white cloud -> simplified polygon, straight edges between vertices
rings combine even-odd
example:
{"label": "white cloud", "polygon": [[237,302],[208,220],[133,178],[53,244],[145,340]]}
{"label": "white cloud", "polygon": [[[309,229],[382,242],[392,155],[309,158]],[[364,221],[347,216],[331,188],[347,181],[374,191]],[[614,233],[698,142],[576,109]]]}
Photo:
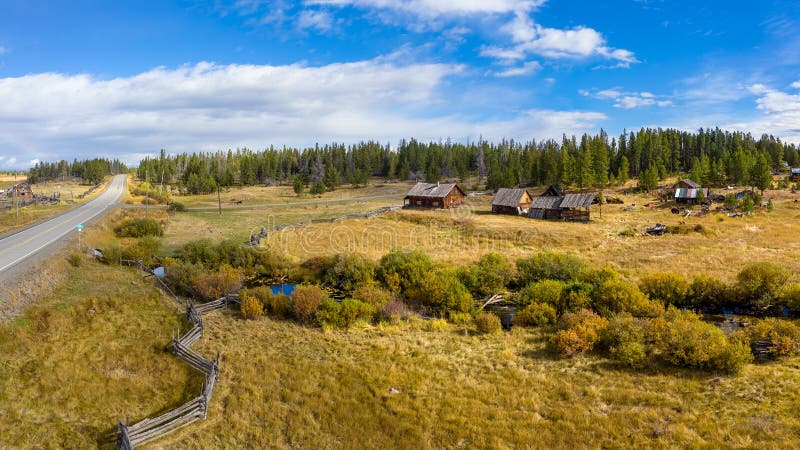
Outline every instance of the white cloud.
{"label": "white cloud", "polygon": [[495,75],[499,77],[510,77],[517,76],[530,75],[537,72],[541,69],[541,64],[536,61],[530,61],[525,63],[519,67],[513,67],[497,73]]}
{"label": "white cloud", "polygon": [[615,108],[632,109],[647,106],[657,106],[662,107],[673,106],[673,102],[665,98],[646,91],[640,92],[626,92],[616,88],[602,90],[579,90],[579,94],[584,96],[602,100],[613,100]]}
{"label": "white cloud", "polygon": [[792,89],[793,88],[795,88],[800,89],[800,81],[797,81],[791,84]]}
{"label": "white cloud", "polygon": [[303,29],[315,29],[321,32],[325,32],[331,30],[333,23],[333,18],[325,11],[303,10],[298,16],[297,23],[298,28]]}
{"label": "white cloud", "polygon": [[543,0],[306,0],[304,4],[312,6],[334,6],[339,7],[352,6],[360,8],[380,9],[415,15],[430,18],[436,18],[449,15],[500,14],[521,11],[530,11],[546,2]]}
{"label": "white cloud", "polygon": [[455,76],[463,70],[462,66],[443,64],[400,64],[392,57],[312,67],[295,64],[282,66],[195,64],[172,69],[161,67],[133,76],[103,80],[84,74],[43,73],[0,79],[0,146],[6,155],[20,161],[81,157],[100,154],[135,162],[145,153],[165,148],[171,151],[206,151],[239,147],[262,148],[271,144],[310,145],[316,142],[355,142],[366,139],[394,142],[403,137],[413,136],[424,140],[450,137],[458,139],[482,135],[489,139],[513,138],[520,139],[552,137],[594,129],[606,117],[602,114],[582,111],[522,111],[501,120],[472,115],[460,108],[447,109],[450,103],[440,96],[448,77]]}
{"label": "white cloud", "polygon": [[[800,144],[800,94],[792,94],[771,88],[762,84],[748,85],[749,92],[756,95],[756,109],[761,112],[760,117],[756,117],[751,120],[724,124],[724,126],[751,132],[756,135],[767,133],[781,138],[785,141]],[[793,83],[792,88],[800,88],[797,83]]]}

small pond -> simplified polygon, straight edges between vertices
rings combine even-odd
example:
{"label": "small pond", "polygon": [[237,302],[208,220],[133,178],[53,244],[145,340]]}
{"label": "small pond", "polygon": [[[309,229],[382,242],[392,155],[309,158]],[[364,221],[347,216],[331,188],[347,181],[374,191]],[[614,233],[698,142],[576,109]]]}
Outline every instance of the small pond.
{"label": "small pond", "polygon": [[295,289],[295,284],[279,284],[277,285],[272,285],[271,288],[273,295],[284,294],[282,295],[290,296]]}

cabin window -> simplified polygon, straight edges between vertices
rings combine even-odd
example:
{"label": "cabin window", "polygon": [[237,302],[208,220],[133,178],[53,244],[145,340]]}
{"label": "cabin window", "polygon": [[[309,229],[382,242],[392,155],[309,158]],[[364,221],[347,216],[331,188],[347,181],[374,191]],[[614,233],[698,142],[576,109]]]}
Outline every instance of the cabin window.
{"label": "cabin window", "polygon": [[438,207],[439,206],[439,202],[437,201],[435,201],[431,204],[435,207]]}

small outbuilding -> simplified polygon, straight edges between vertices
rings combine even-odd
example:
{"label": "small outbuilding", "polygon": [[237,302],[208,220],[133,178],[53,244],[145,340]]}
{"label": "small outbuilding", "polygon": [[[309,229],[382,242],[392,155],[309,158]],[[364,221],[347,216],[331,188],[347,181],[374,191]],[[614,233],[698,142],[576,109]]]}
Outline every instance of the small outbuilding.
{"label": "small outbuilding", "polygon": [[520,215],[527,214],[532,200],[531,196],[527,190],[521,189],[499,188],[496,194],[492,201],[492,212],[498,214],[503,214]]}
{"label": "small outbuilding", "polygon": [[563,194],[561,190],[558,186],[550,186],[543,194],[532,198],[528,215],[528,218],[548,220],[581,221],[590,221],[590,206],[596,201],[597,197],[596,193],[587,193]]}
{"label": "small outbuilding", "polygon": [[709,198],[709,188],[702,188],[699,183],[689,179],[682,179],[674,186],[675,190],[674,197],[676,203],[689,204],[698,204],[701,196],[704,201]]}
{"label": "small outbuilding", "polygon": [[435,208],[455,208],[464,205],[466,196],[462,189],[455,183],[423,183],[419,182],[407,194],[404,199],[404,207]]}
{"label": "small outbuilding", "polygon": [[800,167],[796,168],[795,169],[794,167],[790,169],[790,180],[795,182],[800,181]]}

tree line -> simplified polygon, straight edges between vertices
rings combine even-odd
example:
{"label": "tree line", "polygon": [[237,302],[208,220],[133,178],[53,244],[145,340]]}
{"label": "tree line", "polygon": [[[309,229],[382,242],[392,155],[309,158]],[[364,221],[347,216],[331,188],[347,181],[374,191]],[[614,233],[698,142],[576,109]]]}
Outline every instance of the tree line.
{"label": "tree line", "polygon": [[603,131],[593,135],[585,134],[579,138],[562,136],[561,142],[552,140],[521,142],[506,139],[494,144],[481,139],[467,144],[448,141],[423,143],[415,139],[403,140],[395,147],[373,141],[367,141],[352,145],[334,144],[304,148],[273,147],[260,151],[242,149],[204,153],[168,155],[163,149],[158,157],[149,157],[140,162],[136,175],[154,184],[176,184],[187,193],[209,193],[220,187],[294,182],[306,186],[334,189],[341,183],[366,184],[370,177],[435,181],[441,178],[456,178],[463,180],[473,175],[485,180],[486,188],[556,184],[581,188],[597,188],[621,184],[632,178],[643,180],[642,188],[648,189],[670,175],[684,174],[707,186],[728,184],[755,185],[754,181],[763,180],[765,173],[800,164],[798,148],[766,133],[757,139],[748,133],[709,129],[690,132],[673,129],[642,129],[636,132],[624,132],[617,137],[611,137]]}
{"label": "tree line", "polygon": [[87,182],[96,184],[103,180],[107,175],[127,172],[128,169],[125,164],[116,159],[111,160],[99,158],[78,161],[77,158],[71,162],[64,160],[56,162],[37,162],[28,172],[28,180],[32,183],[37,183],[42,181],[59,180],[64,180],[68,177],[73,178],[80,178]]}

